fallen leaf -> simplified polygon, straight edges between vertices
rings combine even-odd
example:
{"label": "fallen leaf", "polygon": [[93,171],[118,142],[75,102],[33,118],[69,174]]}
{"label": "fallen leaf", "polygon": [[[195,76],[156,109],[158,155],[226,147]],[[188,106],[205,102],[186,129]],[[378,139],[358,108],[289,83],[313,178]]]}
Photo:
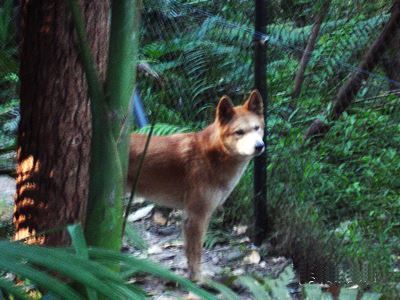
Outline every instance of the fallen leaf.
{"label": "fallen leaf", "polygon": [[244,257],[243,262],[246,264],[258,264],[261,260],[260,254],[256,250],[252,250],[248,256]]}
{"label": "fallen leaf", "polygon": [[142,219],[148,217],[151,212],[154,208],[154,204],[152,204],[147,206],[146,206],[137,210],[133,213],[128,216],[127,221],[130,222],[134,222]]}
{"label": "fallen leaf", "polygon": [[202,299],[198,296],[190,292],[189,293],[185,299],[188,300],[200,300]]}
{"label": "fallen leaf", "polygon": [[163,246],[164,249],[173,248],[179,248],[183,246],[184,244],[185,243],[181,240],[175,240],[177,241],[168,242],[170,243],[165,243]]}
{"label": "fallen leaf", "polygon": [[242,238],[237,242],[240,243],[246,243],[250,242],[250,238],[247,236],[246,236]]}
{"label": "fallen leaf", "polygon": [[155,224],[163,226],[167,224],[168,219],[164,217],[162,213],[158,212],[155,212],[152,219]]}
{"label": "fallen leaf", "polygon": [[143,197],[141,197],[135,196],[133,202],[133,203],[137,204],[141,204],[145,202],[145,198]]}

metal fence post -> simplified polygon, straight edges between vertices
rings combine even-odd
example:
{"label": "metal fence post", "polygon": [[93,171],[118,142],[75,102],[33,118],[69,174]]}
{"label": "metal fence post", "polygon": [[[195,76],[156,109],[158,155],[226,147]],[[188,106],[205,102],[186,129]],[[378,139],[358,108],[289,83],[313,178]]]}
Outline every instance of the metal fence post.
{"label": "metal fence post", "polygon": [[[254,71],[255,87],[259,90],[264,102],[264,116],[266,122],[267,116],[268,99],[267,94],[267,80],[266,76],[267,68],[266,45],[267,6],[266,0],[255,0],[255,22],[254,45]],[[267,173],[267,150],[263,154],[255,158],[254,163],[254,196],[253,200],[254,210],[254,245],[260,245],[265,238],[267,227],[267,191],[266,187]],[[266,142],[267,130],[265,125],[265,133],[264,142]]]}

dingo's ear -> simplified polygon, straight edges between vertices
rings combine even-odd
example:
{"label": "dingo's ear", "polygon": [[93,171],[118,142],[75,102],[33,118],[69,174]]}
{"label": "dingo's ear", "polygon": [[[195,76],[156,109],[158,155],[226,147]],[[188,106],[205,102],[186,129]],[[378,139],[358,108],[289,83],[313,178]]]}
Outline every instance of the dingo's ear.
{"label": "dingo's ear", "polygon": [[249,97],[245,103],[243,104],[244,108],[260,116],[263,116],[263,101],[261,96],[258,90],[256,89],[252,91]]}
{"label": "dingo's ear", "polygon": [[216,117],[218,121],[222,124],[225,124],[229,122],[232,118],[235,113],[234,108],[234,106],[231,100],[228,96],[224,95],[225,96],[222,96],[218,104],[217,109]]}

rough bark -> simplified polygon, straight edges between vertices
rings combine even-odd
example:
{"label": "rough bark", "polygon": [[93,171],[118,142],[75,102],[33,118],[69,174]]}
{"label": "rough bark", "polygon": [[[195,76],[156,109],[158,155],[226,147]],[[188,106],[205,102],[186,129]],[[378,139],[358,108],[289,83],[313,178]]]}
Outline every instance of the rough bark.
{"label": "rough bark", "polygon": [[[91,119],[86,80],[76,48],[74,29],[66,1],[27,1],[22,1],[22,45],[20,75],[21,81],[21,120],[18,137],[17,178],[14,219],[16,230],[15,238],[19,239],[51,229],[58,228],[74,222],[83,222],[88,196],[91,131]],[[91,49],[103,79],[105,74],[108,39],[108,19],[109,5],[108,1],[98,1],[82,0],[81,5],[84,11]],[[52,233],[47,233],[38,238],[32,238],[30,242],[52,245],[62,245],[68,243],[68,237],[65,231],[59,231]]]}
{"label": "rough bark", "polygon": [[[337,120],[341,115],[350,105],[358,92],[362,86],[362,83],[368,79],[370,73],[375,67],[377,65],[394,36],[398,32],[400,24],[400,0],[395,0],[391,10],[391,15],[389,20],[381,33],[368,50],[362,61],[359,65],[356,72],[348,79],[339,91],[334,102],[332,110],[327,118],[332,121]],[[307,130],[305,136],[305,140],[317,136],[321,137],[329,130],[329,126],[317,118]]]}
{"label": "rough bark", "polygon": [[305,71],[309,62],[317,40],[321,25],[327,14],[329,10],[330,4],[330,0],[326,0],[323,4],[319,13],[316,18],[312,28],[311,33],[301,59],[298,70],[295,77],[295,81],[294,88],[292,94],[292,99],[295,99],[299,97],[304,79]]}

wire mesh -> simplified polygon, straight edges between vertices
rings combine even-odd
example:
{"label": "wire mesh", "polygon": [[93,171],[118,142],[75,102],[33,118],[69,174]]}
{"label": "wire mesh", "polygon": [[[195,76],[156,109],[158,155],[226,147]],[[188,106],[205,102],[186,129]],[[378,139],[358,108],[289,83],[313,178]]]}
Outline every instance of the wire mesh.
{"label": "wire mesh", "polygon": [[[268,167],[268,197],[271,222],[290,228],[299,235],[281,249],[281,253],[297,258],[297,262],[307,260],[313,255],[317,257],[314,263],[318,263],[318,252],[334,240],[319,242],[319,232],[299,233],[298,227],[306,228],[312,221],[295,216],[296,210],[322,220],[327,231],[338,230],[341,239],[349,238],[349,232],[361,228],[362,244],[376,243],[376,239],[368,235],[367,223],[371,222],[384,227],[383,223],[369,216],[384,198],[385,206],[396,207],[386,217],[393,220],[400,216],[398,196],[394,196],[399,181],[389,179],[381,183],[383,188],[377,188],[372,176],[383,171],[376,163],[381,159],[387,166],[397,155],[399,138],[386,138],[398,134],[399,82],[388,74],[380,62],[373,70],[360,69],[359,65],[371,45],[377,38],[390,17],[391,2],[383,1],[332,1],[321,27],[306,70],[299,99],[291,99],[295,75],[313,29],[314,21],[321,12],[323,1],[267,1],[269,5],[269,21],[266,35],[260,36],[265,42],[268,54],[268,92],[270,96],[267,119]],[[253,70],[253,39],[258,33],[253,30],[253,3],[249,1],[232,1],[228,3],[196,1],[145,1],[142,14],[141,60],[148,63],[162,78],[163,86],[155,85],[153,79],[139,77],[139,86],[149,114],[161,105],[165,113],[157,121],[200,128],[212,120],[217,99],[224,94],[231,96],[236,104],[240,103],[254,85]],[[327,137],[317,145],[307,145],[302,138],[306,129],[316,117],[325,119],[341,87],[356,72],[368,74],[350,107],[334,125]],[[328,272],[330,257],[320,257],[321,280]],[[239,187],[251,195],[251,181],[245,179]],[[307,266],[305,272],[309,278],[318,272],[312,264]],[[387,176],[394,176],[400,170],[400,166],[391,166]],[[314,248],[302,240],[299,251],[293,249],[300,238],[315,244]],[[283,224],[276,218],[297,223],[297,229]],[[399,231],[393,227],[386,238],[393,238]],[[231,196],[241,202],[244,192]],[[298,255],[301,251],[309,251],[308,255]],[[289,217],[285,218],[285,211],[290,211]],[[279,210],[279,217],[272,215]],[[334,261],[329,267],[335,268]]]}
{"label": "wire mesh", "polygon": [[[393,220],[400,219],[398,166],[400,84],[381,62],[372,70],[361,70],[370,76],[364,81],[351,106],[335,124],[326,137],[317,145],[304,144],[303,134],[311,122],[317,117],[324,119],[341,87],[353,73],[360,71],[359,66],[365,53],[378,36],[389,19],[391,5],[390,1],[333,0],[323,22],[305,74],[300,97],[294,100],[291,96],[295,75],[323,1],[269,1],[269,21],[266,35],[261,35],[267,47],[268,64],[267,68],[269,101],[267,118],[268,186],[269,213],[273,228],[294,223],[281,231],[280,236],[299,234],[285,241],[295,244],[282,244],[280,254],[306,259],[304,252],[317,256],[322,250],[311,248],[310,243],[323,248],[331,242],[319,242],[321,234],[313,231],[320,221],[329,232],[339,232],[342,240],[359,238],[359,250],[372,244],[379,253],[383,244],[395,244],[400,225]],[[151,119],[158,110],[156,122],[194,129],[201,128],[213,120],[216,102],[224,94],[229,95],[236,104],[240,103],[253,87],[253,39],[258,33],[253,30],[253,1],[207,1],[147,0],[142,3],[139,58],[145,72],[139,72],[137,83],[146,111]],[[11,1],[0,1],[0,125],[0,143],[4,148],[12,144],[17,122],[18,52],[16,28],[18,6]],[[231,198],[238,202],[251,200],[251,175],[247,174]],[[399,255],[399,249],[391,245],[389,257]],[[398,50],[398,44],[388,47],[391,52]],[[375,236],[379,231],[385,231],[384,237]],[[320,259],[326,264],[330,257],[324,257]],[[295,247],[303,249],[293,254]],[[241,210],[249,206],[242,203]],[[299,227],[306,231],[302,236]],[[389,53],[389,60],[396,56]]]}

